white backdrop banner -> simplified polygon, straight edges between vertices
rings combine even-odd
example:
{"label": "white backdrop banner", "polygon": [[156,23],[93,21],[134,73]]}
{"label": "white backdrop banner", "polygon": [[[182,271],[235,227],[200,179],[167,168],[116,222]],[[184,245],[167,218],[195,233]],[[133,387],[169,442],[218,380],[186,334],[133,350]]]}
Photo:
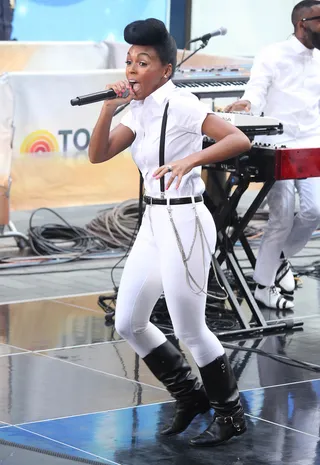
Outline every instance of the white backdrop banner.
{"label": "white backdrop banner", "polygon": [[[133,162],[129,151],[125,151],[107,163],[92,165],[88,160],[87,151],[92,131],[96,124],[103,102],[82,106],[70,106],[70,100],[75,97],[104,90],[106,85],[124,78],[124,70],[99,70],[77,73],[71,72],[25,73],[10,73],[2,77],[0,91],[0,103],[1,107],[0,118],[1,139],[0,144],[0,154],[3,159],[10,160],[12,155],[12,178],[11,205],[13,209],[32,209],[40,207],[50,207],[119,202],[138,195],[139,182],[138,171]],[[118,124],[125,111],[113,119],[112,126]],[[5,171],[10,171],[10,167],[6,164]]]}
{"label": "white backdrop banner", "polygon": [[[124,70],[97,70],[88,72],[74,73],[9,73],[7,79],[12,89],[14,97],[14,127],[13,150],[14,156],[25,153],[41,153],[58,152],[65,156],[75,156],[79,153],[86,151],[88,147],[91,133],[96,122],[101,109],[102,103],[98,103],[82,106],[71,107],[70,100],[74,97],[104,90],[106,85],[124,78]],[[120,119],[115,118],[114,125]]]}

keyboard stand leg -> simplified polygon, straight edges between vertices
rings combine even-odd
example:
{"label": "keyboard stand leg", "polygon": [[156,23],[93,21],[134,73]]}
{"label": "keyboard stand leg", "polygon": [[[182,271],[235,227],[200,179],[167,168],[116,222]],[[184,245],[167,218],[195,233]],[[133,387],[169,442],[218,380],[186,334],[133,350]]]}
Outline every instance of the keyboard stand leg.
{"label": "keyboard stand leg", "polygon": [[[234,230],[230,238],[225,230],[226,226],[221,226],[218,235],[218,249],[219,253],[215,259],[217,271],[229,295],[229,302],[233,309],[237,314],[242,329],[216,333],[219,338],[256,335],[258,333],[270,333],[295,329],[301,329],[304,323],[292,320],[280,320],[276,322],[268,323],[265,319],[250,289],[234,251],[234,246],[237,241],[240,240],[253,268],[255,264],[255,258],[249,243],[244,235],[244,231],[250,221],[263,201],[275,182],[272,180],[265,183],[245,214],[234,227]],[[230,285],[224,275],[221,266],[225,260],[228,267],[231,271],[252,314],[255,322],[251,324],[248,322]],[[225,218],[231,215],[234,210],[234,205],[238,205],[240,192],[245,186],[239,186],[239,192],[235,191],[229,200],[229,205],[225,207],[225,211],[230,210],[225,214]],[[232,202],[232,197],[236,194],[236,198]]]}
{"label": "keyboard stand leg", "polygon": [[244,234],[242,232],[239,237],[239,239],[246,254],[252,268],[253,269],[255,269],[256,261],[256,259],[248,240]]}
{"label": "keyboard stand leg", "polygon": [[237,258],[235,256],[234,251],[227,251],[227,261],[228,265],[232,272],[250,309],[258,325],[263,327],[267,325],[267,324],[252,294],[245,277],[238,262]]}
{"label": "keyboard stand leg", "polygon": [[263,201],[266,197],[270,190],[273,186],[275,181],[273,180],[271,181],[266,181],[261,189],[248,209],[245,214],[239,222],[238,227],[236,228],[231,236],[231,240],[234,244],[239,238],[239,234],[243,232],[248,225],[251,220]]}

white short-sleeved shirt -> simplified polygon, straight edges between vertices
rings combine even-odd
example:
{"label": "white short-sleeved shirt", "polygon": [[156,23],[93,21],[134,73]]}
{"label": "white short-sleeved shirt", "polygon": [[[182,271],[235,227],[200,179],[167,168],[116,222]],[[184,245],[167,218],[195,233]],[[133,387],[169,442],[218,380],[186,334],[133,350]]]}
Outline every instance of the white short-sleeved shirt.
{"label": "white short-sleeved shirt", "polygon": [[[130,109],[122,119],[121,124],[129,127],[136,136],[131,148],[133,159],[143,175],[146,196],[160,197],[160,180],[153,179],[153,174],[159,166],[159,147],[162,119],[166,103],[169,102],[165,149],[165,165],[202,150],[202,125],[207,115],[213,112],[190,92],[177,88],[170,80],[150,95],[143,101],[131,101]],[[199,195],[204,192],[205,186],[201,178],[201,166],[192,170],[183,177],[179,189],[176,189],[176,179],[166,193],[166,197],[186,197],[192,195]],[[171,174],[164,175],[166,184]]]}
{"label": "white short-sleeved shirt", "polygon": [[256,57],[251,72],[251,76],[246,88],[245,93],[242,98],[251,102],[253,113],[263,112],[268,116],[272,116],[278,119],[284,126],[284,134],[276,136],[262,136],[255,139],[270,143],[285,143],[289,141],[295,142],[301,140],[301,146],[307,139],[320,140],[320,51],[306,48],[294,35],[287,41],[272,44],[261,51]]}

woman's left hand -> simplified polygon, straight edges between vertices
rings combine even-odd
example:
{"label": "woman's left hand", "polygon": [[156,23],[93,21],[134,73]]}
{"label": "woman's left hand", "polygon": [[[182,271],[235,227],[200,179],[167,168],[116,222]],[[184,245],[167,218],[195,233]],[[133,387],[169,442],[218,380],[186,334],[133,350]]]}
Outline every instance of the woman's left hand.
{"label": "woman's left hand", "polygon": [[186,174],[191,171],[193,167],[190,161],[186,158],[162,166],[157,169],[152,176],[159,179],[171,171],[171,176],[166,186],[166,190],[169,189],[173,181],[177,178],[176,189],[178,189],[181,183],[182,177]]}

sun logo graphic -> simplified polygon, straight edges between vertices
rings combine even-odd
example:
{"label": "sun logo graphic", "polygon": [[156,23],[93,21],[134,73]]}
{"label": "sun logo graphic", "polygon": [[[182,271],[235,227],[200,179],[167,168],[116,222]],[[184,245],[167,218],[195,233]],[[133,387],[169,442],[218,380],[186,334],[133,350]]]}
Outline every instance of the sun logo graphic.
{"label": "sun logo graphic", "polygon": [[59,146],[57,140],[53,134],[46,130],[39,130],[31,133],[25,138],[21,145],[20,149],[20,153],[29,153],[50,152],[59,152]]}

